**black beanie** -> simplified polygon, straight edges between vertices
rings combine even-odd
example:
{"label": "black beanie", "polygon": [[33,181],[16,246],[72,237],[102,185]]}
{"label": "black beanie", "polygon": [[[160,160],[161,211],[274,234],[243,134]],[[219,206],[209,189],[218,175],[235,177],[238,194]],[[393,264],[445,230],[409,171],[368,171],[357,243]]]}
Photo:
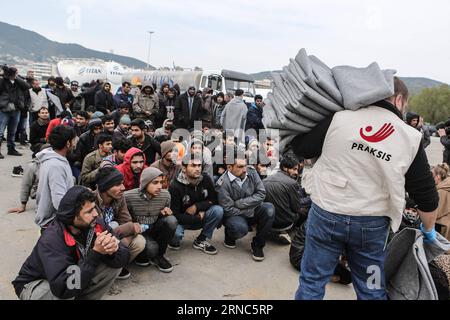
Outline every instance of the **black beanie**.
{"label": "black beanie", "polygon": [[124,179],[122,174],[116,169],[114,169],[107,175],[102,177],[98,175],[96,179],[97,187],[99,192],[105,192],[111,188],[122,183],[123,183]]}

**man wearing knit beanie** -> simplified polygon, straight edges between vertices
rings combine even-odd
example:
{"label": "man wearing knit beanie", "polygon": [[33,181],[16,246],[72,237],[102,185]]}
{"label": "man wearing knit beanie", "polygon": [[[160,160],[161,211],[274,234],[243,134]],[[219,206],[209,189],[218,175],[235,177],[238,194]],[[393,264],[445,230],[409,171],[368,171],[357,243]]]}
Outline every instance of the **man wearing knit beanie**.
{"label": "man wearing knit beanie", "polygon": [[171,196],[169,192],[162,188],[163,176],[163,172],[156,168],[149,167],[143,171],[140,180],[140,187],[129,191],[125,192],[125,196],[129,211],[134,221],[137,221],[141,226],[146,243],[146,249],[136,258],[135,263],[140,266],[147,266],[151,263],[157,266],[160,271],[168,273],[174,269],[171,264],[164,256],[169,242],[173,238],[178,225],[177,220],[172,214],[170,207]]}
{"label": "man wearing knit beanie", "polygon": [[131,126],[131,118],[127,115],[123,115],[120,119],[119,125],[117,127],[114,131],[113,136],[113,142],[118,140],[121,139],[125,139],[128,137],[130,128]]}
{"label": "man wearing knit beanie", "polygon": [[163,188],[167,189],[171,182],[175,180],[177,175],[181,171],[181,166],[176,164],[176,162],[178,151],[174,142],[169,140],[161,143],[161,154],[162,158],[151,165],[151,167],[160,169],[164,173],[163,184]]}
{"label": "man wearing knit beanie", "polygon": [[[128,263],[129,255],[128,249],[124,246],[110,233],[110,229],[105,226],[95,207],[95,195],[88,189],[80,185],[70,188],[61,201],[55,219],[41,236],[30,256],[25,262],[13,283],[17,296],[22,300],[51,300],[66,299],[89,300],[100,299],[109,289],[120,272],[121,268]],[[78,270],[78,285],[74,285],[73,280],[74,273],[68,270]]]}
{"label": "man wearing knit beanie", "polygon": [[[99,170],[96,177],[97,191],[95,191],[96,200],[96,208],[100,215],[103,219],[105,224],[109,226],[113,229],[113,233],[130,251],[130,258],[129,262],[133,261],[145,248],[145,240],[141,234],[143,231],[139,223],[133,223],[132,219],[128,210],[124,194],[125,188],[123,184],[123,176],[118,170],[111,167],[104,167]],[[118,278],[121,279],[126,279],[130,277],[130,272],[124,268]]]}

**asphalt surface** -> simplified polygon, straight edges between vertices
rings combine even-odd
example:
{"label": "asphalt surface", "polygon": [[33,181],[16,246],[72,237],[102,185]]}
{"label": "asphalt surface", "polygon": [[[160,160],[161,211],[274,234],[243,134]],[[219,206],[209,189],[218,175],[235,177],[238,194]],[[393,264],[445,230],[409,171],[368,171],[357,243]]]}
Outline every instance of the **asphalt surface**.
{"label": "asphalt surface", "polygon": [[[253,262],[250,251],[251,234],[238,241],[237,249],[227,249],[223,245],[223,228],[214,233],[213,244],[220,250],[216,256],[210,256],[192,248],[192,241],[198,232],[187,232],[180,251],[173,251],[169,249],[166,256],[174,266],[174,272],[165,275],[154,267],[143,268],[131,264],[129,269],[133,275],[127,280],[117,280],[105,299],[145,300],[150,299],[175,299],[188,300],[192,299],[209,300],[217,299],[234,300],[246,299],[255,300],[267,299],[282,300],[292,299],[298,286],[298,273],[289,263],[289,246],[284,246],[269,242],[265,249],[266,260],[262,262]],[[39,236],[39,229],[33,222],[35,207],[34,201],[30,202],[25,213],[19,214],[8,214],[7,210],[18,205],[21,178],[11,178],[12,166],[22,165],[25,169],[26,164],[31,158],[31,151],[17,148],[25,155],[17,158],[9,157],[0,161],[0,237],[1,270],[0,275],[0,299],[17,299],[11,282],[16,276],[22,264],[30,253]],[[325,299],[340,300],[352,300],[356,298],[352,286],[328,284]],[[442,148],[437,138],[432,138],[432,144],[427,150],[430,164],[438,164],[442,159]],[[6,155],[5,144],[1,152]]]}

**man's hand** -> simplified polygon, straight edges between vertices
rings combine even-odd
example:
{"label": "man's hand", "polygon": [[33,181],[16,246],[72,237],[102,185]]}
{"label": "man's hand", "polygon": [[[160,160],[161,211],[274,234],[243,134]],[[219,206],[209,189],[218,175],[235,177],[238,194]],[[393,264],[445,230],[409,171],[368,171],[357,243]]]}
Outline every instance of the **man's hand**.
{"label": "man's hand", "polygon": [[142,231],[141,225],[138,223],[137,223],[132,224],[134,225],[135,234],[140,234]]}
{"label": "man's hand", "polygon": [[103,231],[105,232],[100,233],[97,237],[94,244],[93,250],[103,255],[106,255],[107,253],[105,249],[104,250],[103,242],[105,241],[106,237],[109,234],[111,236],[108,231]]}
{"label": "man's hand", "polygon": [[103,255],[111,255],[118,251],[119,245],[119,240],[107,231],[103,231],[100,235],[99,234],[94,244],[94,246],[93,250]]}
{"label": "man's hand", "polygon": [[197,212],[197,208],[195,204],[193,205],[187,209],[186,210],[187,213],[191,215],[195,215]]}
{"label": "man's hand", "polygon": [[8,210],[8,213],[13,214],[11,213],[18,214],[22,213],[26,211],[26,204],[22,204],[21,207],[13,208]]}
{"label": "man's hand", "polygon": [[169,216],[173,215],[173,214],[172,210],[168,207],[165,207],[162,211],[161,209],[161,214],[164,216]]}
{"label": "man's hand", "polygon": [[202,211],[198,213],[201,220],[203,220],[205,215],[205,212]]}
{"label": "man's hand", "polygon": [[446,130],[444,129],[439,129],[438,132],[439,136],[442,137],[447,135],[446,132]]}

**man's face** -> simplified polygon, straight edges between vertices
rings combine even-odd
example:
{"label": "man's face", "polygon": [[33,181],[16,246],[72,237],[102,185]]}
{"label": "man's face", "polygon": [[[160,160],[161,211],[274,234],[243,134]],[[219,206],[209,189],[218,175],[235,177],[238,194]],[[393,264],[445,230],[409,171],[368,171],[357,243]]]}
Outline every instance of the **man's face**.
{"label": "man's face", "polygon": [[144,92],[145,94],[150,95],[152,93],[152,89],[149,87],[145,87]]}
{"label": "man's face", "polygon": [[296,180],[298,178],[299,174],[299,165],[295,166],[294,168],[288,169],[287,170],[288,175],[292,178]]}
{"label": "man's face", "polygon": [[49,113],[48,109],[42,108],[38,113],[38,117],[42,120],[48,120],[49,118]]}
{"label": "man's face", "polygon": [[130,125],[128,124],[120,124],[119,126],[121,130],[127,133],[129,131],[130,127]]}
{"label": "man's face", "polygon": [[101,126],[96,126],[98,127],[94,127],[93,130],[94,135],[96,135],[100,133],[103,129],[103,127]]}
{"label": "man's face", "polygon": [[188,92],[189,96],[193,97],[194,95],[195,97],[196,90],[194,89],[189,89]]}
{"label": "man's face", "polygon": [[137,126],[132,126],[131,129],[131,133],[133,137],[137,139],[141,139],[142,138],[144,134],[143,130],[142,130]]}
{"label": "man's face", "polygon": [[148,194],[154,197],[159,195],[161,193],[162,187],[163,178],[164,177],[160,176],[159,177],[155,179],[147,185],[147,186],[146,190]]}
{"label": "man's face", "polygon": [[33,90],[34,89],[39,89],[40,87],[40,82],[38,80],[34,80],[32,83]]}
{"label": "man's face", "polygon": [[112,141],[107,141],[103,143],[104,144],[99,145],[99,150],[103,153],[109,154],[111,151],[113,147],[112,146]]}
{"label": "man's face", "polygon": [[194,144],[191,148],[191,153],[194,154],[200,154],[201,156],[203,149],[202,151],[202,146],[199,144],[198,143]]}
{"label": "man's face", "polygon": [[128,84],[123,87],[123,91],[125,94],[129,94],[131,90],[131,88]]}
{"label": "man's face", "polygon": [[222,104],[224,100],[220,95],[218,98],[217,96],[217,102],[218,104]]}
{"label": "man's face", "polygon": [[121,116],[122,115],[129,114],[129,108],[121,108],[120,111]]}
{"label": "man's face", "polygon": [[98,211],[97,213],[95,202],[91,202],[87,201],[88,202],[85,202],[79,213],[74,219],[74,227],[81,230],[85,230],[95,226],[96,224],[96,219],[98,216]]}
{"label": "man's face", "polygon": [[256,106],[261,107],[263,107],[263,100],[261,99],[257,99],[255,102]]}
{"label": "man's face", "polygon": [[164,94],[167,94],[169,91],[169,87],[167,86],[166,85],[163,89]]}
{"label": "man's face", "polygon": [[183,170],[188,178],[193,179],[197,179],[201,176],[202,168],[202,162],[198,159],[192,159],[187,166],[183,166]]}
{"label": "man's face", "polygon": [[122,163],[123,163],[126,152],[123,152],[119,150],[117,150],[116,152],[115,150],[116,160],[119,160],[121,164]]}
{"label": "man's face", "polygon": [[411,126],[415,128],[417,127],[419,120],[416,118],[411,121]]}
{"label": "man's face", "polygon": [[235,164],[227,166],[228,170],[235,176],[240,178],[243,179],[246,177],[247,171],[247,161],[244,159],[236,159],[235,162]]}
{"label": "man's face", "polygon": [[224,99],[226,103],[230,102],[231,101],[231,97],[227,95],[226,94]]}
{"label": "man's face", "polygon": [[56,85],[55,81],[48,81],[48,86],[52,88],[52,89],[56,87]]}
{"label": "man's face", "polygon": [[78,92],[78,88],[79,89],[78,85],[71,85],[71,90],[74,92]]}
{"label": "man's face", "polygon": [[168,94],[167,94],[170,99],[173,99],[175,95],[175,93],[170,91],[169,90]]}
{"label": "man's face", "polygon": [[111,86],[108,84],[107,83],[104,87],[105,91],[110,92],[111,90]]}
{"label": "man's face", "polygon": [[256,169],[259,175],[262,176],[266,176],[267,174],[267,166],[263,164],[257,164],[256,167]]}
{"label": "man's face", "polygon": [[142,172],[145,163],[144,161],[144,157],[139,155],[135,155],[131,160],[131,169],[133,173],[138,174]]}
{"label": "man's face", "polygon": [[173,159],[176,159],[176,153],[175,155],[174,151],[170,151],[172,152],[168,152],[163,159],[165,165],[169,165],[173,163]]}
{"label": "man's face", "polygon": [[75,138],[71,140],[68,146],[68,151],[70,152],[74,150],[75,150],[76,146],[77,146],[78,138],[79,137],[75,137]]}
{"label": "man's face", "polygon": [[233,144],[234,144],[234,136],[229,136],[229,134],[226,138],[226,144],[230,145]]}
{"label": "man's face", "polygon": [[105,131],[108,132],[113,132],[115,128],[115,125],[114,120],[109,121],[105,122],[104,127]]}
{"label": "man's face", "polygon": [[111,187],[110,189],[106,191],[106,194],[111,198],[115,200],[117,200],[121,199],[125,190],[125,185],[124,187],[123,181],[121,184]]}
{"label": "man's face", "polygon": [[76,120],[78,126],[81,127],[85,127],[87,123],[86,117],[85,119],[83,116],[77,115]]}
{"label": "man's face", "polygon": [[398,95],[394,97],[394,101],[393,103],[401,113],[402,115],[406,113],[408,108],[408,99],[404,99],[403,95],[402,94],[398,94]]}

